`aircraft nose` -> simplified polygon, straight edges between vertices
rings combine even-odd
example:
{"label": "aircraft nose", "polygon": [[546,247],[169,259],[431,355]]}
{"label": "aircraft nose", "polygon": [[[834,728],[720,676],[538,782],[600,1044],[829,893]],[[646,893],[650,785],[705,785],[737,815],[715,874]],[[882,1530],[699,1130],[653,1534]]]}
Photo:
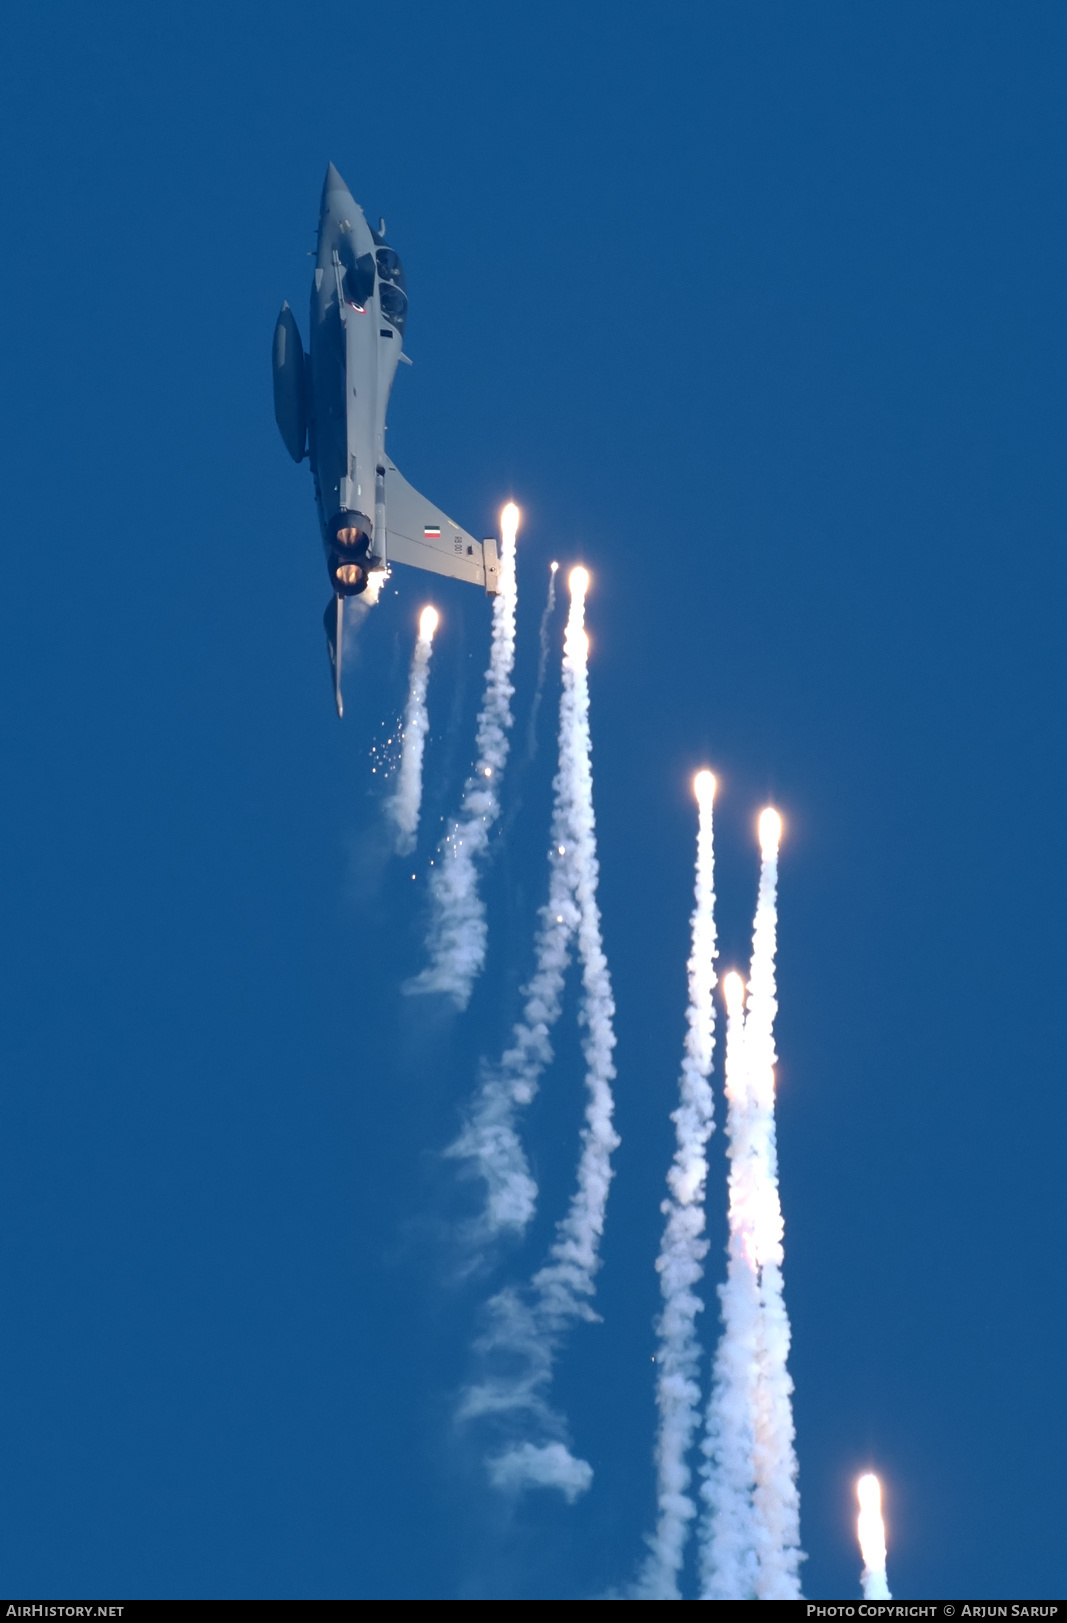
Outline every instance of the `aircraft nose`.
{"label": "aircraft nose", "polygon": [[348,192],[347,186],[334,164],[330,162],[327,169],[323,187],[323,203],[331,192],[337,191]]}

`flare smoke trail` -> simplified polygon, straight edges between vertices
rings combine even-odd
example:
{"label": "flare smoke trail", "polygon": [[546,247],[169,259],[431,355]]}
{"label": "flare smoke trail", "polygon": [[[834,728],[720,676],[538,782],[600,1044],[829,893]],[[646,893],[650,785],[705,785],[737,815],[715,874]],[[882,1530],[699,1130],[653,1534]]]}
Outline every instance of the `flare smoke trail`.
{"label": "flare smoke trail", "polygon": [[577,936],[583,979],[578,1023],[585,1029],[582,1044],[586,1065],[587,1102],[576,1190],[567,1215],[559,1224],[548,1262],[533,1280],[546,1320],[558,1320],[561,1325],[573,1317],[596,1318],[586,1299],[593,1295],[611,1171],[610,1156],[620,1142],[612,1124],[614,1102],[612,1093],[615,1007],[603,944],[597,893],[599,872],[593,803],[588,676],[588,638],[584,628],[584,606],[589,577],[582,567],[570,572],[571,603],[565,636],[564,669],[573,669],[573,713],[566,718],[572,733],[567,752],[571,783],[573,867],[578,915]]}
{"label": "flare smoke trail", "polygon": [[511,1043],[496,1068],[486,1069],[463,1130],[445,1154],[467,1162],[471,1172],[486,1182],[485,1206],[474,1226],[474,1241],[486,1241],[507,1229],[521,1235],[535,1212],[537,1189],[515,1125],[516,1112],[534,1099],[542,1073],[553,1057],[550,1034],[560,1015],[565,977],[578,921],[577,886],[571,793],[574,774],[568,759],[574,733],[565,716],[573,706],[573,685],[565,680],[561,708],[560,769],[555,779],[548,900],[541,910],[536,942],[534,975],[523,989],[524,1009],[512,1032]]}
{"label": "flare smoke trail", "polygon": [[774,1105],[774,1021],[777,1010],[775,968],[777,937],[777,865],[782,823],[776,812],[768,808],[761,814],[759,827],[762,856],[745,1027],[745,1057],[754,1120],[759,1186],[756,1214],[757,1258],[760,1270],[760,1358],[754,1454],[755,1506],[759,1564],[757,1599],[800,1599],[799,1568],[800,1559],[799,1502],[791,1395],[794,1388],[787,1366],[791,1335],[782,1278],[784,1228],[779,1197]]}
{"label": "flare smoke trail", "polygon": [[396,789],[389,803],[389,812],[395,827],[395,846],[398,854],[406,854],[414,849],[421,805],[423,756],[428,724],[426,700],[433,635],[438,623],[437,610],[428,605],[422,612],[411,666],[408,695],[403,728],[403,744]]}
{"label": "flare smoke trail", "polygon": [[540,624],[539,637],[539,655],[536,685],[530,713],[527,735],[527,761],[532,763],[537,749],[537,724],[547,670],[549,650],[549,628],[556,601],[556,578],[559,566],[554,560],[550,565],[550,577],[547,597]]}
{"label": "flare smoke trail", "polygon": [[694,1290],[702,1276],[706,1252],[704,1204],[707,1172],[706,1147],[713,1128],[713,1098],[709,1081],[714,1049],[714,1000],[716,943],[712,811],[715,781],[711,772],[701,771],[693,782],[699,810],[694,907],[691,920],[691,951],[688,964],[689,1000],[678,1109],[674,1113],[677,1147],[667,1179],[671,1195],[660,1207],[666,1218],[657,1265],[664,1305],[657,1327],[659,1340],[656,1358],[659,1429],[657,1441],[657,1526],[635,1592],[636,1599],[681,1599],[678,1582],[689,1525],[697,1509],[687,1490],[692,1476],[687,1460],[698,1422],[700,1349],[694,1321],[704,1305]]}
{"label": "flare smoke trail", "polygon": [[892,1598],[887,1582],[886,1563],[887,1555],[884,1524],[881,1511],[881,1489],[879,1479],[872,1473],[866,1473],[857,1480],[857,1495],[860,1509],[857,1524],[857,1532],[864,1564],[861,1578],[864,1600],[887,1600]]}
{"label": "flare smoke trail", "polygon": [[476,765],[466,784],[459,814],[440,843],[430,879],[431,922],[428,937],[429,965],[404,988],[409,993],[443,992],[451,996],[460,1009],[465,1008],[486,957],[487,929],[484,904],[479,894],[476,864],[487,848],[490,831],[500,814],[499,785],[508,756],[515,643],[516,596],[515,543],[519,514],[516,506],[510,502],[501,513],[502,541],[498,593],[494,599],[491,648],[485,691],[477,726]]}
{"label": "flare smoke trail", "polygon": [[503,1489],[555,1486],[570,1500],[590,1486],[592,1467],[572,1455],[563,1440],[565,1424],[546,1402],[555,1357],[568,1326],[576,1319],[597,1320],[591,1304],[611,1173],[610,1157],[619,1141],[613,1127],[614,1003],[602,938],[597,898],[598,866],[592,792],[588,675],[588,639],[584,629],[584,607],[589,575],[580,567],[569,574],[571,601],[565,636],[560,717],[560,762],[557,783],[557,855],[569,859],[558,871],[571,887],[582,979],[579,1018],[583,1030],[587,1099],[576,1190],[545,1263],[524,1292],[506,1289],[488,1303],[489,1328],[476,1347],[490,1368],[485,1380],[466,1393],[460,1418],[520,1416],[549,1439],[543,1443],[527,1437],[510,1445],[488,1463],[492,1481]]}
{"label": "flare smoke trail", "polygon": [[[743,1585],[748,1564],[748,1532],[736,1492],[751,1479],[751,1538],[755,1555],[754,1592],[757,1599],[799,1599],[799,1501],[788,1359],[790,1331],[783,1290],[783,1224],[778,1189],[774,1110],[774,1049],[777,862],[782,820],[769,807],[760,817],[761,869],[744,1035],[744,1102],[730,1126],[737,1135],[732,1166],[737,1178],[738,1208],[731,1210],[731,1258],[738,1247],[759,1279],[755,1329],[755,1379],[746,1396],[744,1370],[751,1367],[748,1334],[751,1286],[740,1266],[727,1282],[723,1339],[716,1362],[729,1384],[713,1391],[705,1451],[710,1458],[705,1492],[710,1514],[703,1564],[705,1586],[722,1596],[726,1583]],[[754,1589],[737,1586],[728,1598],[750,1598]],[[751,1427],[751,1450],[748,1454],[744,1408]],[[726,1323],[727,1305],[738,1315]],[[740,1301],[729,1294],[733,1282]]]}
{"label": "flare smoke trail", "polygon": [[757,1575],[756,1529],[754,1520],[753,1431],[759,1351],[759,1286],[755,1248],[752,1125],[744,1051],[744,985],[739,975],[731,971],[722,981],[727,1010],[724,1075],[727,1108],[729,1224],[727,1279],[719,1288],[723,1328],[715,1360],[704,1451],[706,1459],[702,1492],[707,1508],[700,1558],[701,1595],[706,1599],[755,1598]]}
{"label": "flare smoke trail", "polygon": [[[534,1214],[537,1192],[515,1125],[516,1111],[533,1101],[541,1074],[553,1057],[550,1034],[560,1015],[565,976],[579,919],[579,802],[582,792],[581,768],[575,752],[582,742],[576,720],[578,697],[573,651],[565,645],[560,706],[558,769],[554,781],[548,900],[542,908],[536,942],[534,975],[522,991],[525,1001],[522,1016],[513,1029],[511,1043],[496,1068],[486,1071],[463,1132],[446,1154],[466,1160],[487,1185],[486,1205],[475,1233],[485,1240],[505,1229],[522,1232]],[[541,630],[547,642],[548,616],[554,603],[555,564]]]}

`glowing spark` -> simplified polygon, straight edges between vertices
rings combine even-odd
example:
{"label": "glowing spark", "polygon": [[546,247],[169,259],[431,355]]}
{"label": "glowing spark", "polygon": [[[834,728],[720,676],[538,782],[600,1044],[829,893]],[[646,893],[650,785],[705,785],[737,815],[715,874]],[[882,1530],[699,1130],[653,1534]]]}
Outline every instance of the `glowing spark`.
{"label": "glowing spark", "polygon": [[378,602],[381,590],[389,574],[389,570],[373,570],[368,575],[366,587],[362,595],[365,604],[372,606]]}
{"label": "glowing spark", "polygon": [[583,598],[587,592],[590,578],[587,570],[580,565],[571,570],[568,579],[568,585],[572,598]]}
{"label": "glowing spark", "polygon": [[559,567],[558,561],[552,561],[550,565],[550,571],[554,574],[558,571]]}
{"label": "glowing spark", "polygon": [[422,611],[419,622],[420,636],[427,641],[431,640],[439,622],[438,611],[431,605],[427,605]]}

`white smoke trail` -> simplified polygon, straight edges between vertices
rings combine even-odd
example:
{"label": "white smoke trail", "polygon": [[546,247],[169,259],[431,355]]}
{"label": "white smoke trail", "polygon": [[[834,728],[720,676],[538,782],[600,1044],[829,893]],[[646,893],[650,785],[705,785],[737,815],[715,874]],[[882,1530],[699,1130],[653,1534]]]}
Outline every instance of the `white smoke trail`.
{"label": "white smoke trail", "polygon": [[613,1126],[614,1004],[602,941],[597,892],[599,869],[593,811],[588,676],[588,639],[583,626],[588,574],[579,567],[569,577],[571,601],[565,637],[560,718],[560,759],[557,787],[559,855],[570,859],[559,871],[571,884],[582,973],[580,1010],[588,1094],[576,1190],[567,1213],[559,1224],[546,1262],[523,1295],[514,1290],[502,1291],[489,1304],[490,1327],[476,1349],[490,1365],[486,1380],[466,1392],[460,1418],[525,1416],[526,1424],[550,1435],[542,1444],[527,1436],[509,1445],[489,1462],[492,1481],[512,1489],[554,1485],[570,1499],[589,1485],[593,1473],[587,1463],[574,1457],[561,1439],[565,1426],[546,1401],[554,1361],[566,1329],[575,1319],[597,1320],[591,1304],[612,1169],[609,1158],[619,1141]]}
{"label": "white smoke trail", "polygon": [[712,812],[715,779],[705,770],[693,780],[699,811],[694,907],[691,922],[691,950],[688,966],[689,999],[679,1107],[674,1113],[677,1147],[668,1180],[671,1196],[660,1207],[667,1219],[657,1262],[664,1305],[657,1327],[659,1342],[656,1356],[659,1427],[657,1442],[657,1526],[634,1594],[637,1599],[680,1599],[679,1578],[688,1530],[697,1507],[687,1491],[692,1476],[687,1460],[698,1422],[700,1349],[694,1324],[703,1304],[694,1290],[701,1278],[708,1243],[704,1236],[704,1201],[707,1172],[706,1147],[713,1128],[713,1097],[708,1079],[714,1051],[714,1000],[716,943]]}
{"label": "white smoke trail", "polygon": [[777,863],[782,821],[769,807],[759,818],[762,855],[745,1028],[745,1054],[753,1122],[754,1160],[759,1187],[755,1216],[757,1256],[760,1272],[760,1362],[753,1460],[755,1481],[754,1500],[759,1562],[757,1599],[800,1599],[799,1566],[800,1561],[799,1502],[791,1395],[794,1388],[787,1366],[791,1335],[782,1277],[784,1228],[779,1197],[774,1105],[774,1021],[777,1010],[775,971],[777,935]]}
{"label": "white smoke trail", "polygon": [[556,1441],[545,1445],[523,1444],[491,1462],[490,1477],[494,1486],[505,1491],[519,1491],[533,1486],[556,1487],[562,1492],[568,1503],[572,1503],[592,1484],[592,1469],[587,1462],[575,1459],[563,1442]]}
{"label": "white smoke trail", "polygon": [[886,1567],[887,1555],[884,1524],[881,1511],[881,1485],[874,1473],[866,1473],[857,1480],[857,1495],[860,1509],[857,1524],[857,1532],[864,1564],[861,1578],[864,1600],[887,1600],[892,1598],[888,1585]]}
{"label": "white smoke trail", "polygon": [[478,889],[477,862],[487,848],[490,832],[500,813],[499,787],[508,754],[515,644],[516,597],[515,542],[519,512],[510,502],[501,514],[502,539],[498,595],[494,598],[491,648],[485,691],[477,726],[476,765],[466,784],[459,814],[441,842],[430,879],[431,923],[428,935],[429,965],[404,986],[408,993],[444,992],[452,997],[459,1008],[465,1008],[485,960],[487,940],[485,908]]}
{"label": "white smoke trail", "polygon": [[542,700],[549,653],[549,628],[556,601],[556,578],[559,566],[554,560],[550,565],[549,587],[539,629],[539,654],[537,676],[534,696],[532,701],[527,733],[527,761],[532,763],[537,749],[537,723]]}
{"label": "white smoke trail", "polygon": [[[574,775],[569,788],[572,822],[573,869],[578,913],[577,940],[582,969],[582,994],[579,1011],[586,1068],[587,1103],[576,1189],[568,1213],[558,1226],[549,1261],[533,1279],[545,1319],[596,1318],[586,1301],[593,1294],[611,1170],[610,1156],[620,1142],[612,1124],[614,1105],[612,1093],[615,1007],[602,937],[597,891],[599,872],[593,803],[588,674],[588,638],[584,628],[584,606],[589,576],[583,568],[575,568],[569,575],[571,602],[565,636],[564,673],[573,676],[573,714],[568,716],[567,770]],[[565,711],[561,702],[561,738]]]}
{"label": "white smoke trail", "polygon": [[788,1356],[791,1337],[782,1280],[784,1229],[779,1196],[774,1111],[774,1050],[777,862],[782,820],[769,807],[760,817],[761,867],[743,1044],[744,1089],[733,1085],[727,1124],[731,1139],[730,1261],[727,1284],[722,1294],[724,1324],[708,1417],[706,1498],[709,1514],[701,1567],[705,1598],[799,1599],[799,1503]]}
{"label": "white smoke trail", "polygon": [[715,1360],[704,1450],[706,1461],[702,1491],[707,1507],[700,1552],[701,1595],[707,1599],[753,1599],[757,1591],[757,1542],[753,1503],[755,1484],[753,1471],[754,1425],[760,1334],[759,1284],[755,1244],[751,1117],[744,1049],[744,987],[740,977],[732,971],[722,980],[727,1009],[724,1073],[729,1161],[729,1227],[727,1279],[719,1288],[723,1328]]}
{"label": "white smoke trail", "polygon": [[557,773],[549,866],[549,898],[541,912],[533,976],[523,989],[524,1009],[498,1066],[486,1070],[462,1132],[445,1154],[468,1162],[473,1173],[486,1181],[484,1212],[474,1226],[472,1239],[485,1241],[507,1229],[521,1234],[534,1214],[538,1191],[515,1125],[516,1111],[533,1101],[541,1075],[553,1056],[550,1034],[560,1015],[565,977],[578,920],[566,786],[567,776]]}
{"label": "white smoke trail", "polygon": [[[577,832],[581,819],[580,802],[586,787],[576,750],[589,747],[587,722],[584,744],[577,721],[579,695],[574,650],[565,640],[559,720],[559,763],[553,786],[554,797],[549,868],[549,897],[541,912],[535,950],[535,971],[524,990],[524,1010],[498,1066],[485,1072],[463,1132],[446,1153],[469,1162],[474,1173],[484,1179],[487,1189],[485,1209],[475,1228],[475,1238],[487,1239],[506,1228],[522,1232],[534,1214],[537,1192],[515,1125],[516,1111],[533,1101],[541,1074],[553,1057],[550,1033],[559,1017],[572,942],[579,925],[579,866],[583,856]],[[542,618],[542,630],[547,637],[548,608]],[[555,583],[554,571],[550,583],[550,607]],[[570,640],[573,627],[569,618],[567,636]]]}
{"label": "white smoke trail", "polygon": [[410,673],[409,688],[402,735],[402,751],[395,793],[387,805],[395,829],[395,846],[398,854],[405,854],[414,849],[421,805],[423,756],[428,725],[426,698],[433,636],[438,623],[437,611],[430,605],[422,610]]}

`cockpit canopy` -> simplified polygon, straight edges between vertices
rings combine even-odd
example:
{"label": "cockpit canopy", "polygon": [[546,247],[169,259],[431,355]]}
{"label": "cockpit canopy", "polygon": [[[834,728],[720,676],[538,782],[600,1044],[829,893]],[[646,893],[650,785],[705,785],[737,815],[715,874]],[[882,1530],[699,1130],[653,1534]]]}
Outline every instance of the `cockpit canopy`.
{"label": "cockpit canopy", "polygon": [[368,253],[357,257],[350,237],[345,233],[338,242],[338,255],[343,271],[345,301],[362,309],[373,295],[375,275],[374,255]]}
{"label": "cockpit canopy", "polygon": [[376,253],[380,307],[383,316],[402,334],[405,326],[407,308],[406,281],[401,261],[394,250],[386,246],[380,246]]}

